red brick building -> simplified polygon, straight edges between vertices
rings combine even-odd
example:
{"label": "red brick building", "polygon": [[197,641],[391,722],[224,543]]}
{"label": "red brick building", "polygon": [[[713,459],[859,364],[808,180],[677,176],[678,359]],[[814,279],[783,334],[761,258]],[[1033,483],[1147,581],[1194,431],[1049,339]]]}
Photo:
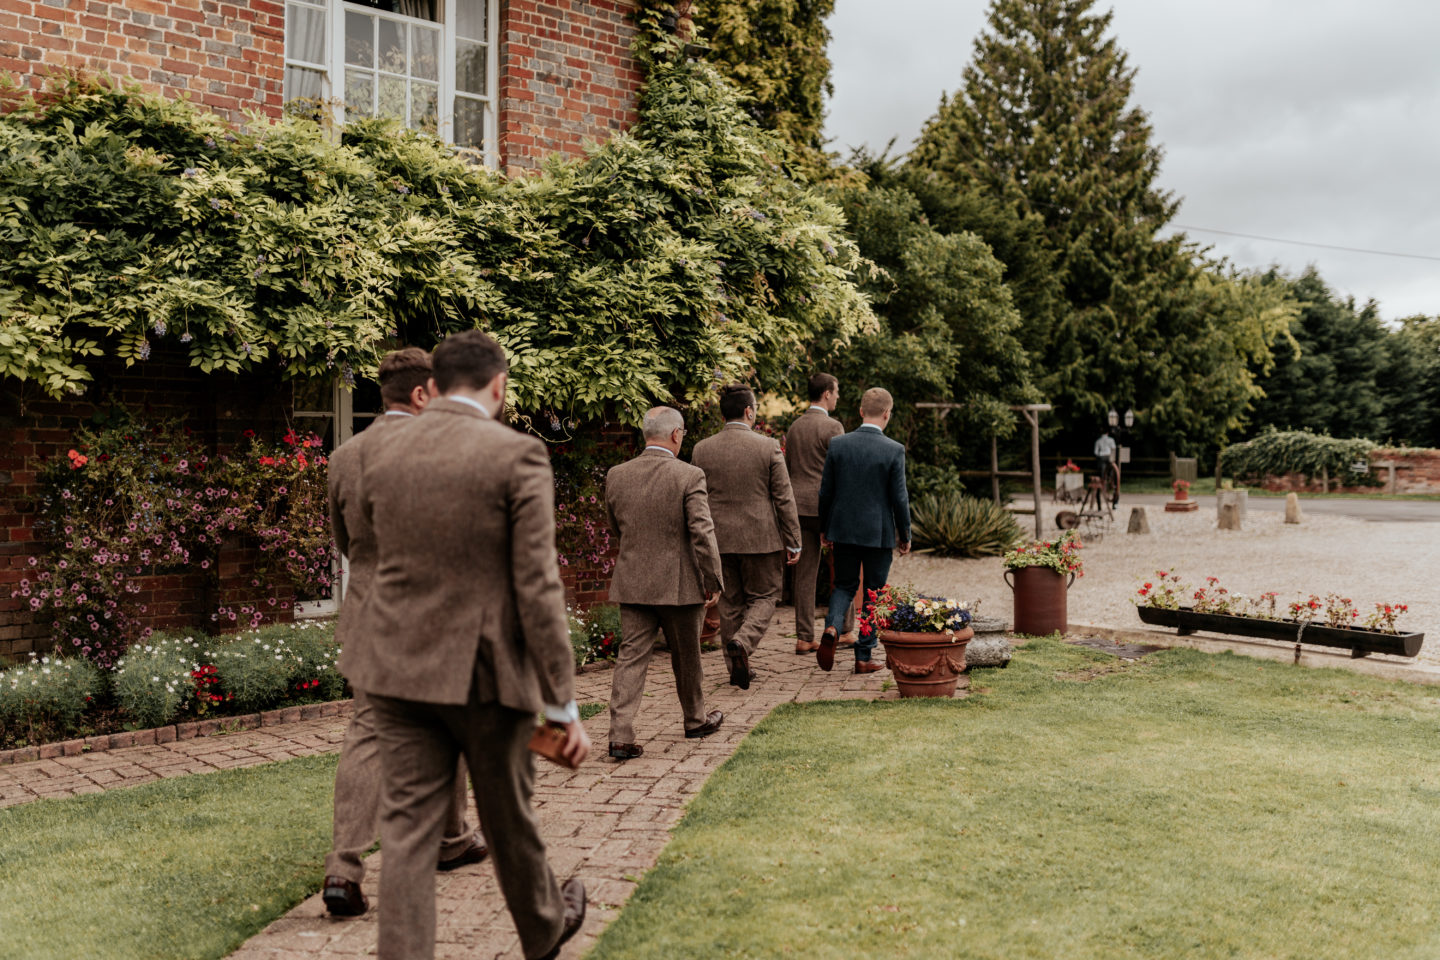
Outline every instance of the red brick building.
{"label": "red brick building", "polygon": [[[578,155],[587,140],[602,141],[633,122],[641,77],[631,56],[633,0],[182,0],[0,0],[0,70],[33,88],[55,69],[108,74],[166,96],[185,96],[238,123],[251,110],[276,118],[291,100],[318,102],[337,119],[381,112],[481,154],[486,163],[516,175],[535,168],[551,153]],[[185,419],[212,449],[223,449],[244,428],[319,432],[332,445],[345,441],[378,407],[378,389],[361,383],[353,393],[336,383],[292,383],[274,375],[202,375],[183,361],[159,353],[140,369],[109,360],[92,364],[95,381],[80,401],[53,401],[31,384],[0,377],[0,662],[46,646],[46,629],[12,593],[33,555],[38,466],[66,452],[76,427],[103,401],[114,401]],[[173,570],[148,579],[143,597],[150,621],[157,627],[200,625],[217,606],[243,600],[254,551],[239,543],[220,551],[218,580]],[[604,584],[582,573],[568,577],[578,600],[596,599]],[[326,613],[324,601],[305,612]]]}

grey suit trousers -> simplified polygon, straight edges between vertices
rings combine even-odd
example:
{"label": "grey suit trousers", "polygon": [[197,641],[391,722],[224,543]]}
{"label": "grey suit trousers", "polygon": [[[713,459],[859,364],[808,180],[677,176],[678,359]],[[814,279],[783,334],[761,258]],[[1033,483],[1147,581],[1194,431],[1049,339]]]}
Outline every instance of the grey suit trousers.
{"label": "grey suit trousers", "polygon": [[[379,751],[371,708],[363,693],[356,691],[353,709],[336,772],[331,852],[326,856],[325,873],[361,884],[365,874],[363,857],[379,836],[379,813],[381,778]],[[439,855],[440,860],[450,859],[463,853],[477,837],[465,819],[469,793],[463,756],[458,765],[454,789],[447,812]]]}
{"label": "grey suit trousers", "polygon": [[[821,533],[819,517],[801,516],[799,520],[802,540],[802,552],[794,571],[793,594],[796,618],[796,642],[810,643],[815,641],[815,625],[818,577],[821,566]],[[855,613],[853,603],[846,613],[843,632],[847,634],[854,630]]]}
{"label": "grey suit trousers", "polygon": [[616,664],[612,673],[609,740],[616,743],[635,744],[634,720],[644,691],[648,667],[657,639],[663,633],[667,643],[686,731],[704,725],[703,672],[699,639],[706,607],[702,603],[690,605],[620,605],[622,636]]}
{"label": "grey suit trousers", "polygon": [[464,705],[442,705],[370,695],[383,770],[380,827],[384,860],[380,883],[380,920],[378,954],[379,960],[430,960],[434,957],[436,917],[435,874],[438,847],[459,758],[463,752],[472,774],[481,824],[502,893],[518,932],[524,957],[539,957],[554,947],[563,930],[564,906],[558,883],[548,863],[531,802],[534,783],[534,761],[527,745],[536,725],[536,715],[491,702],[479,703],[472,689],[471,701]]}
{"label": "grey suit trousers", "polygon": [[[785,550],[770,553],[754,554],[721,554],[723,585],[720,603],[721,626],[720,637],[723,645],[734,639],[748,655],[754,652],[770,623],[782,592]],[[728,670],[731,658],[727,648],[724,654]]]}

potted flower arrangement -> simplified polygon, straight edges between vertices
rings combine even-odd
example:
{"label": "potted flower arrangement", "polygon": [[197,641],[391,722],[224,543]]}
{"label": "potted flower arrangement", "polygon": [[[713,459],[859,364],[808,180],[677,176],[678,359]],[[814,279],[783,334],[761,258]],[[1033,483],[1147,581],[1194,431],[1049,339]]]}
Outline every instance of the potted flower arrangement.
{"label": "potted flower arrangement", "polygon": [[1017,633],[1040,635],[1065,632],[1068,626],[1067,591],[1076,578],[1083,575],[1083,561],[1079,554],[1084,545],[1072,529],[1052,540],[1036,541],[1006,553],[1003,559],[1006,581],[1012,587],[1014,600],[1014,628]]}
{"label": "potted flower arrangement", "polygon": [[893,672],[901,697],[953,697],[959,674],[965,670],[965,647],[974,635],[970,623],[972,615],[965,602],[921,595],[911,587],[886,586],[879,591],[870,591],[867,612],[857,620],[861,636],[876,635],[885,648],[887,666]]}
{"label": "potted flower arrangement", "polygon": [[1252,598],[1226,589],[1216,577],[1206,577],[1204,583],[1192,590],[1173,571],[1163,570],[1141,584],[1134,599],[1143,623],[1175,628],[1181,637],[1200,631],[1336,647],[1350,650],[1358,658],[1375,652],[1414,658],[1419,653],[1425,634],[1399,631],[1397,618],[1409,609],[1402,603],[1375,603],[1374,612],[1365,617],[1351,599],[1337,594],[1303,596],[1284,607],[1273,590]]}

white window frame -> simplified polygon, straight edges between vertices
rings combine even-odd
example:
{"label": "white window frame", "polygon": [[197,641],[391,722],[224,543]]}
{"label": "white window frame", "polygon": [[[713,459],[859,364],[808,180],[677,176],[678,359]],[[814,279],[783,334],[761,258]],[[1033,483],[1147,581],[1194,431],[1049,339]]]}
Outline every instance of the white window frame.
{"label": "white window frame", "polygon": [[[306,410],[292,408],[293,417],[322,418],[334,421],[334,445],[336,449],[354,435],[353,392],[343,386],[341,378],[336,378],[331,387],[332,401],[330,410]],[[338,559],[333,562],[339,577],[331,598],[294,602],[292,609],[295,619],[320,618],[337,615],[348,587],[349,567],[347,557],[343,565]],[[362,413],[361,417],[373,418],[376,414]]]}
{"label": "white window frame", "polygon": [[[345,14],[351,12],[440,28],[439,94],[437,108],[437,135],[447,144],[454,144],[455,123],[458,0],[440,0],[443,10],[441,24],[339,0],[286,0],[290,4],[323,11],[327,18],[325,64],[317,64],[285,58],[285,65],[324,70],[323,95],[336,125],[343,125],[345,76],[344,49]],[[486,68],[487,94],[483,96],[464,92],[457,96],[484,104],[484,135],[479,152],[485,165],[498,168],[499,108],[499,0],[484,0],[487,4]]]}

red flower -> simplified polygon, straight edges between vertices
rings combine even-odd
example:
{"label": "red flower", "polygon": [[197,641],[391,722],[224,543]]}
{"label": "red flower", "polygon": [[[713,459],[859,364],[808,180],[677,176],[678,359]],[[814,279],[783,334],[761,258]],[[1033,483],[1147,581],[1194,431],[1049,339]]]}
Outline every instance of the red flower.
{"label": "red flower", "polygon": [[275,458],[270,456],[261,456],[258,461],[261,466],[274,466],[276,462]]}
{"label": "red flower", "polygon": [[88,458],[74,449],[70,449],[68,455],[72,469],[79,469],[85,466],[88,462]]}
{"label": "red flower", "polygon": [[289,446],[295,446],[297,443],[297,438],[293,430],[289,430],[282,438],[282,442]]}

